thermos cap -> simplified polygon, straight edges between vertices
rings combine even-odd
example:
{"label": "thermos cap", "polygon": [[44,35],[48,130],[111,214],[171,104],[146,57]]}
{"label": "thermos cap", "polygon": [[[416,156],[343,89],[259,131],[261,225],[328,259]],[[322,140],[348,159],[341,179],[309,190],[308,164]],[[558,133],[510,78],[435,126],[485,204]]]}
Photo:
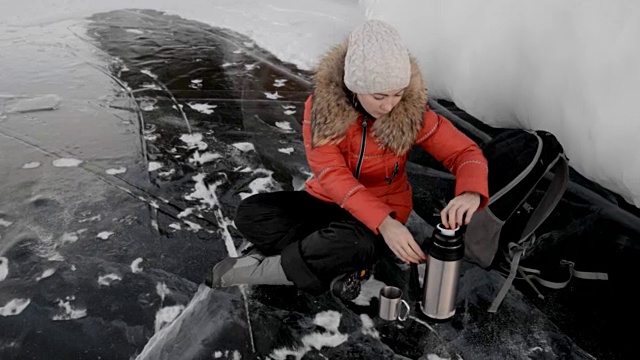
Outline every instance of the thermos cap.
{"label": "thermos cap", "polygon": [[454,228],[456,229],[449,229],[445,228],[443,224],[437,224],[437,228],[440,232],[442,235],[449,236],[455,236],[456,232],[461,228],[459,227]]}

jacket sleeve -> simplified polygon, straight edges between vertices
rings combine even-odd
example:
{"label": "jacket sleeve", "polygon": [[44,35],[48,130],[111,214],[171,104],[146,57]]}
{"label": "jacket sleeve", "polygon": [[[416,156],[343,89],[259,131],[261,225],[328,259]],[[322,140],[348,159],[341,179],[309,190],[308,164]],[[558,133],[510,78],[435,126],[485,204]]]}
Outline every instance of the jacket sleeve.
{"label": "jacket sleeve", "polygon": [[348,211],[357,219],[370,229],[377,234],[379,226],[385,218],[393,212],[391,208],[362,185],[349,170],[346,159],[337,145],[331,144],[311,147],[311,96],[305,104],[305,111],[303,121],[303,136],[307,160],[317,182],[323,189],[324,195]]}
{"label": "jacket sleeve", "polygon": [[427,108],[424,114],[424,124],[416,142],[445,166],[456,178],[455,197],[465,192],[475,192],[481,194],[481,203],[479,209],[483,208],[487,205],[489,196],[488,183],[488,168],[487,161],[478,145],[455,127],[449,120]]}

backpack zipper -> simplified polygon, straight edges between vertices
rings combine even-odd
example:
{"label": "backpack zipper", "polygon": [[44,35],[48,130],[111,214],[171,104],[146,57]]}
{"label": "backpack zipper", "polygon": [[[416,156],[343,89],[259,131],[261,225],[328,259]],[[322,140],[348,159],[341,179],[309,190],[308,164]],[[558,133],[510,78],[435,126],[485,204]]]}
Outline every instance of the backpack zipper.
{"label": "backpack zipper", "polygon": [[359,156],[357,164],[354,175],[356,179],[359,179],[362,164],[364,157],[366,145],[367,129],[367,121],[366,117],[364,117],[362,123],[362,138]]}

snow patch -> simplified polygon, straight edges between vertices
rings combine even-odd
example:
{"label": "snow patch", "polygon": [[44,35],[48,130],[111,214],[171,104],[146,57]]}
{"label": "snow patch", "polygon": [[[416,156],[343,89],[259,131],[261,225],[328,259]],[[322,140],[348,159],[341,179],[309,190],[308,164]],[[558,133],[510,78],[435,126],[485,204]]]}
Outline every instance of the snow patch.
{"label": "snow patch", "polygon": [[102,218],[103,217],[99,214],[92,217],[81,219],[78,221],[79,223],[90,222],[100,221]]}
{"label": "snow patch", "polygon": [[241,143],[235,143],[231,145],[242,151],[245,152],[251,151],[255,151],[255,148],[253,144],[248,142],[243,142]]}
{"label": "snow patch", "polygon": [[376,329],[375,329],[373,320],[366,314],[361,314],[360,317],[362,324],[362,333],[366,335],[368,335],[376,339],[380,339],[380,335]]}
{"label": "snow patch", "polygon": [[201,226],[198,224],[190,221],[184,220],[184,222],[187,226],[189,231],[197,232],[201,230],[202,230],[202,226]]}
{"label": "snow patch", "polygon": [[[144,97],[146,98],[141,98],[139,101],[140,110],[145,111],[152,111],[156,109],[157,109],[156,105],[159,101],[153,98],[148,98]],[[146,135],[147,134],[147,130],[142,132]]]}
{"label": "snow patch", "polygon": [[291,131],[292,130],[290,122],[286,121],[281,121],[283,122],[276,122],[275,125],[279,128],[284,130]]}
{"label": "snow patch", "polygon": [[204,180],[206,175],[203,173],[198,173],[200,174],[194,175],[192,179],[196,182],[194,190],[191,194],[185,195],[185,200],[199,200],[211,209],[218,204],[217,195],[216,197],[215,191],[217,184],[207,185]]}
{"label": "snow patch", "polygon": [[333,332],[338,332],[338,328],[340,324],[342,314],[336,311],[330,310],[328,311],[324,311],[317,314],[314,320],[315,324],[324,328],[328,331]]}
{"label": "snow patch", "polygon": [[290,148],[282,148],[278,149],[279,152],[284,153],[290,155],[294,152],[294,148],[292,147],[288,147]]}
{"label": "snow patch", "polygon": [[132,262],[130,266],[133,273],[138,273],[142,272],[143,269],[140,266],[143,260],[143,258],[139,257]]}
{"label": "snow patch", "polygon": [[70,158],[59,158],[52,161],[53,166],[58,167],[76,167],[80,165],[83,161],[78,159]]}
{"label": "snow patch", "polygon": [[30,299],[17,298],[11,300],[7,303],[4,306],[0,307],[0,316],[5,316],[3,317],[19,315],[30,303]]}
{"label": "snow patch", "polygon": [[203,140],[203,135],[200,133],[195,133],[191,134],[183,134],[179,139],[186,143],[189,149],[193,148],[197,148],[199,150],[206,150],[208,146]]}
{"label": "snow patch", "polygon": [[177,216],[179,219],[182,218],[186,217],[191,215],[195,209],[193,208],[188,208],[178,214]]}
{"label": "snow patch", "polygon": [[306,353],[312,349],[320,350],[324,347],[336,347],[348,340],[348,335],[339,333],[338,328],[340,322],[341,314],[335,311],[326,311],[317,314],[314,323],[325,328],[328,331],[314,333],[303,336],[301,340],[302,346],[296,349],[284,348],[274,350],[268,357],[278,360],[285,360],[292,356],[297,360],[302,359]]}
{"label": "snow patch", "polygon": [[148,171],[151,172],[155,171],[163,167],[163,164],[159,162],[151,161],[150,161],[148,165]]}
{"label": "snow patch", "polygon": [[279,95],[277,91],[273,93],[268,92],[264,92],[264,95],[269,99],[276,100],[284,97],[280,95]]}
{"label": "snow patch", "polygon": [[38,276],[36,279],[36,281],[40,281],[41,280],[49,277],[53,275],[57,270],[54,268],[49,268],[44,271],[42,275]]}
{"label": "snow patch", "polygon": [[201,155],[197,150],[193,155],[188,161],[191,163],[196,163],[201,165],[215,160],[218,159],[222,158],[222,155],[216,153],[206,152]]}
{"label": "snow patch", "polygon": [[4,257],[0,257],[0,281],[2,281],[6,279],[8,275],[9,271],[8,264],[9,263],[8,258]]}
{"label": "snow patch", "polygon": [[177,305],[173,306],[161,308],[156,314],[155,323],[155,332],[157,333],[165,327],[171,324],[182,312],[186,308],[182,305]]}
{"label": "snow patch", "polygon": [[232,171],[237,172],[246,173],[254,171],[253,170],[253,169],[247,166],[241,166],[236,168]]}
{"label": "snow patch", "polygon": [[52,317],[52,320],[57,321],[66,321],[70,320],[79,319],[87,316],[87,309],[81,308],[73,308],[71,305],[71,301],[75,300],[74,296],[66,297],[66,301],[62,300],[63,299],[58,299],[58,307],[62,309],[62,313]]}
{"label": "snow patch", "polygon": [[268,176],[264,177],[257,178],[251,182],[248,186],[251,191],[251,193],[242,192],[238,194],[242,199],[244,199],[255,194],[265,192],[270,192],[279,189],[279,184],[273,179],[272,175],[273,173],[265,170]]}
{"label": "snow patch", "polygon": [[451,360],[448,358],[443,358],[435,354],[428,354],[427,356],[427,360]]}
{"label": "snow patch", "polygon": [[[214,359],[218,359],[224,357],[225,359],[229,359],[230,353],[229,349],[224,351],[215,351],[214,354]],[[235,360],[241,360],[241,354],[236,350],[235,350],[231,352],[232,358],[230,359]]]}
{"label": "snow patch", "polygon": [[190,82],[190,83],[189,87],[195,89],[200,89],[202,88],[202,84],[203,80],[201,79],[192,79]]}
{"label": "snow patch", "polygon": [[106,174],[111,175],[115,175],[124,173],[128,170],[127,169],[126,167],[120,167],[116,168],[112,168],[105,170]]}
{"label": "snow patch", "polygon": [[110,286],[112,282],[122,280],[122,278],[118,275],[113,273],[102,276],[101,275],[98,279],[98,284],[101,286]]}
{"label": "snow patch", "polygon": [[64,233],[61,238],[60,243],[62,245],[69,244],[67,243],[72,243],[76,242],[79,238],[77,234],[74,232],[70,232],[72,233]]}
{"label": "snow patch", "polygon": [[157,79],[157,75],[153,74],[150,70],[144,69],[145,70],[141,70],[140,72],[154,79]]}
{"label": "snow patch", "polygon": [[161,299],[161,302],[164,302],[165,297],[171,293],[171,291],[164,282],[160,282],[156,284],[156,292]]}
{"label": "snow patch", "polygon": [[195,103],[188,103],[189,107],[196,111],[197,111],[204,114],[211,114],[215,111],[213,111],[217,106],[218,105],[214,105]]}
{"label": "snow patch", "polygon": [[96,237],[102,239],[102,240],[106,240],[114,234],[114,232],[105,231],[98,233]]}
{"label": "snow patch", "polygon": [[157,84],[151,83],[143,83],[141,86],[141,88],[151,90],[162,90]]}
{"label": "snow patch", "polygon": [[163,172],[158,173],[158,176],[165,177],[167,177],[173,175],[175,173],[175,169],[170,169],[169,171]]}
{"label": "snow patch", "polygon": [[381,289],[387,285],[383,282],[376,280],[373,276],[362,284],[361,291],[357,298],[353,300],[354,303],[361,306],[369,306],[372,298],[377,298],[379,295]]}
{"label": "snow patch", "polygon": [[39,162],[30,162],[22,165],[22,169],[32,169],[37,168],[41,166],[41,163]]}

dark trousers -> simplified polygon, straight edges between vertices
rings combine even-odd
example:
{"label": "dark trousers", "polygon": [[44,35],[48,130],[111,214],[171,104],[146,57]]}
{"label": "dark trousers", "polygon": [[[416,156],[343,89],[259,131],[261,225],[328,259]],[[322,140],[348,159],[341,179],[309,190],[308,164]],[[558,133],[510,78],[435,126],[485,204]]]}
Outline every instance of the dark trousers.
{"label": "dark trousers", "polygon": [[376,235],[348,212],[336,204],[322,201],[303,191],[281,191],[253,195],[243,200],[237,208],[235,226],[255,247],[267,256],[280,254],[285,274],[298,288],[313,294],[319,294],[328,290],[331,280],[341,274],[369,268],[383,255],[391,253],[381,235]]}

